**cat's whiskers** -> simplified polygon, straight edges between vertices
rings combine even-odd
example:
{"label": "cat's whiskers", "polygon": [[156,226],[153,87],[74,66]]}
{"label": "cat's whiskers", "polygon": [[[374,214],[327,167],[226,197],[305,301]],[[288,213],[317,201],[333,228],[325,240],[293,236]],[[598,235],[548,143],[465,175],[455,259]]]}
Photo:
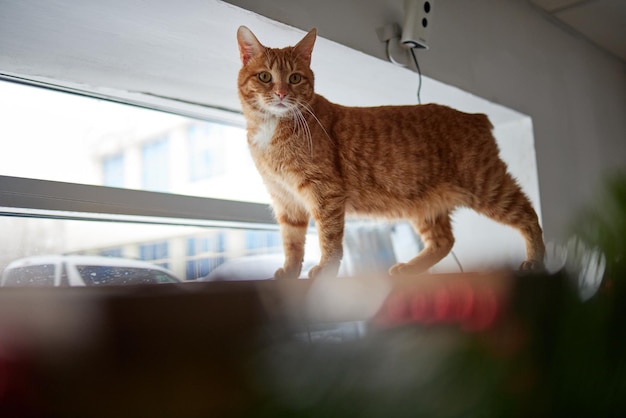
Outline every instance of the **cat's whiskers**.
{"label": "cat's whiskers", "polygon": [[307,142],[309,147],[309,151],[311,156],[313,155],[313,143],[310,128],[307,123],[306,119],[298,107],[293,107],[292,112],[294,123],[294,130],[298,129],[297,130],[299,134],[301,132]]}
{"label": "cat's whiskers", "polygon": [[298,106],[305,110],[308,114],[312,116],[320,127],[328,139],[334,144],[334,142],[332,138],[328,133],[321,122],[315,114],[313,110],[310,105],[306,102],[299,99],[297,99],[297,102]]}
{"label": "cat's whiskers", "polygon": [[298,124],[297,115],[295,109],[291,109],[291,113],[293,121],[292,132],[292,136],[296,136],[299,132],[300,128]]}
{"label": "cat's whiskers", "polygon": [[291,116],[293,125],[292,128],[292,135],[297,136],[303,136],[307,142],[311,156],[313,153],[312,147],[313,147],[311,132],[306,119],[298,107],[297,101],[290,97],[287,97],[284,102],[288,107]]}

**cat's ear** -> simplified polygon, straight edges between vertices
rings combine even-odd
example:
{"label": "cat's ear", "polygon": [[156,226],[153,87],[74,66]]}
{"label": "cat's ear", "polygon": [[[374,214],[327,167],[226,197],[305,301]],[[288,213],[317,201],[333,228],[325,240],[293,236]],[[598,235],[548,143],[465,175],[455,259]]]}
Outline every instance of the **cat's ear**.
{"label": "cat's ear", "polygon": [[241,60],[244,65],[252,58],[260,54],[264,51],[265,47],[261,44],[255,36],[252,31],[245,26],[239,26],[237,33],[237,39],[239,47],[240,55]]}
{"label": "cat's ear", "polygon": [[314,28],[306,34],[303,39],[298,42],[294,47],[294,51],[310,65],[312,53],[316,38],[317,30]]}

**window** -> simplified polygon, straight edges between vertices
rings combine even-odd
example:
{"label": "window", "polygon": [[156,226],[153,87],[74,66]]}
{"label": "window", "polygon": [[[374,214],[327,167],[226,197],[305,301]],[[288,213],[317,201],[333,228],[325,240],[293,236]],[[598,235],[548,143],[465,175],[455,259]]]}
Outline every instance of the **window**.
{"label": "window", "polygon": [[91,265],[79,265],[76,267],[84,283],[88,286],[115,285],[134,285],[143,284],[174,283],[178,281],[175,278],[164,272],[156,270],[131,267]]}
{"label": "window", "polygon": [[225,256],[226,245],[225,241],[226,235],[221,232],[209,236],[195,237],[191,237],[187,239],[187,247],[186,280],[194,280],[206,276],[226,260]]}
{"label": "window", "polygon": [[156,242],[158,243],[141,244],[139,247],[140,259],[147,261],[152,261],[166,268],[168,267],[168,263],[164,260],[168,259],[169,253],[169,247],[168,242]]}
{"label": "window", "polygon": [[103,158],[102,168],[103,174],[103,185],[113,187],[124,187],[124,155],[120,153],[112,156],[107,156]]}
{"label": "window", "polygon": [[[4,216],[0,215],[0,229],[13,238],[0,240],[0,272],[4,270],[7,285],[21,286],[34,285],[54,285],[55,265],[61,266],[63,261],[71,260],[75,257],[92,257],[98,259],[101,272],[107,267],[125,266],[132,267],[143,259],[157,270],[157,266],[165,268],[168,274],[182,281],[193,280],[206,276],[227,261],[250,255],[245,236],[278,236],[278,231],[267,231],[213,226],[209,222],[199,221],[197,225],[182,225],[180,221],[156,223],[148,217],[118,218],[111,216],[104,221],[97,219],[49,219],[45,218]],[[283,251],[279,247],[267,248],[257,247],[257,251],[279,254]],[[73,270],[72,265],[95,266],[94,262],[90,263],[68,263],[70,276]],[[111,282],[98,278],[98,283],[106,284]],[[317,238],[311,234],[311,241],[315,242]],[[273,241],[258,241],[259,245]],[[64,272],[61,268],[61,285]],[[105,258],[114,258],[108,262]],[[54,264],[48,260],[56,260]]]}
{"label": "window", "polygon": [[121,248],[114,248],[110,249],[107,249],[99,251],[99,255],[107,257],[123,257],[123,252]]}
{"label": "window", "polygon": [[4,116],[0,127],[0,138],[11,138],[11,151],[0,154],[0,175],[55,181],[172,193],[185,195],[264,203],[269,202],[269,198],[248,152],[243,117],[239,114],[217,109],[208,110],[204,120],[82,96],[8,82],[0,80],[0,110]]}
{"label": "window", "polygon": [[224,153],[226,148],[224,142],[230,140],[231,137],[240,133],[240,129],[226,125],[206,122],[204,123],[197,122],[189,125],[187,130],[188,134],[189,160],[190,180],[193,182],[206,179],[224,174],[226,161]]}
{"label": "window", "polygon": [[42,265],[38,265],[12,268],[5,271],[2,285],[6,286],[50,286],[54,284],[55,271],[56,267],[54,264],[46,264]]}
{"label": "window", "polygon": [[142,147],[142,169],[143,189],[154,191],[165,192],[169,190],[169,137],[165,137],[145,143]]}
{"label": "window", "polygon": [[278,231],[248,231],[246,234],[246,248],[250,254],[257,254],[271,252],[278,252],[282,251],[280,235]]}

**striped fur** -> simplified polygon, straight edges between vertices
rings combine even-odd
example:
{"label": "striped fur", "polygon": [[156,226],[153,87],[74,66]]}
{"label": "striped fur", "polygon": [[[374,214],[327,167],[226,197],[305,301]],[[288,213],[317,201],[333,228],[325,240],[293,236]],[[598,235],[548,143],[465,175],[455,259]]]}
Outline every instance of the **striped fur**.
{"label": "striped fur", "polygon": [[343,253],[342,246],[345,216],[351,214],[381,218],[410,220],[426,247],[410,262],[397,264],[390,269],[390,275],[416,274],[426,270],[448,254],[454,243],[449,214],[458,206],[468,207],[497,221],[518,229],[525,239],[527,255],[521,269],[536,269],[542,266],[544,250],[541,228],[531,203],[507,170],[492,134],[492,126],[485,114],[466,114],[438,104],[409,106],[347,107],[332,103],[314,92],[314,76],[309,65],[316,34],[313,29],[296,46],[279,49],[265,48],[248,28],[240,27],[237,35],[242,63],[238,78],[238,90],[247,124],[249,148],[258,169],[272,198],[276,218],[281,228],[285,253],[285,265],[275,273],[275,278],[298,277],[303,259],[306,228],[311,216],[315,221],[318,229],[322,256],[319,265],[310,271],[311,278],[321,273],[336,275]]}

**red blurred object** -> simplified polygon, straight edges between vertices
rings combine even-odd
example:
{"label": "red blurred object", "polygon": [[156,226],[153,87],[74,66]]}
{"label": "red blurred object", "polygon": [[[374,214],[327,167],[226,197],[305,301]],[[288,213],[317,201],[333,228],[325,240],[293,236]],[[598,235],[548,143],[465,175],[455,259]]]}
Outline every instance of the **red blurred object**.
{"label": "red blurred object", "polygon": [[411,315],[408,317],[402,318],[401,321],[411,320],[418,322],[428,323],[432,322],[433,318],[433,310],[432,301],[430,297],[424,293],[417,293],[409,296],[410,310]]}
{"label": "red blurred object", "polygon": [[479,331],[487,329],[495,323],[506,300],[511,279],[509,275],[500,273],[485,274],[474,273],[452,274],[419,276],[411,279],[396,280],[393,289],[373,321],[379,324],[389,326],[400,325],[412,323],[427,324],[457,324],[465,331]]}
{"label": "red blurred object", "polygon": [[478,299],[478,303],[476,303],[467,321],[464,321],[463,325],[465,329],[477,331],[487,329],[496,321],[500,307],[500,302],[492,290],[486,289],[481,292]]}

